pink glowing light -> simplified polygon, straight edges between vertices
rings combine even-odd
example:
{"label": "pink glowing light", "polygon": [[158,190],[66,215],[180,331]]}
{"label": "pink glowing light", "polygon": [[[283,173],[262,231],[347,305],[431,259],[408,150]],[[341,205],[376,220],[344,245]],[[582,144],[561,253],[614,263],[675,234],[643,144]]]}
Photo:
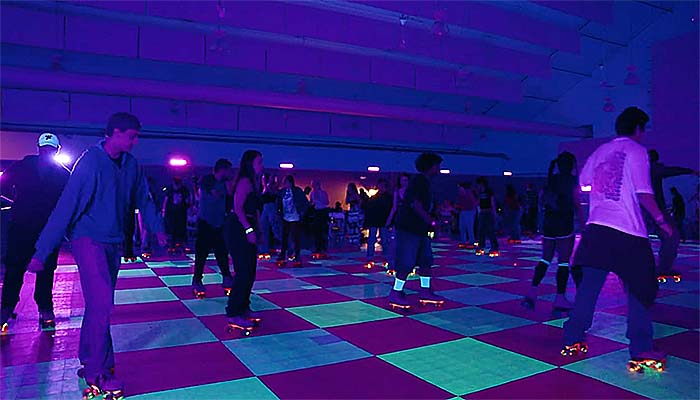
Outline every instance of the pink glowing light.
{"label": "pink glowing light", "polygon": [[592,186],[590,185],[582,185],[581,187],[581,191],[584,192],[591,192],[592,188]]}
{"label": "pink glowing light", "polygon": [[186,159],[182,158],[171,158],[169,161],[169,165],[175,167],[183,167],[188,165],[188,161]]}

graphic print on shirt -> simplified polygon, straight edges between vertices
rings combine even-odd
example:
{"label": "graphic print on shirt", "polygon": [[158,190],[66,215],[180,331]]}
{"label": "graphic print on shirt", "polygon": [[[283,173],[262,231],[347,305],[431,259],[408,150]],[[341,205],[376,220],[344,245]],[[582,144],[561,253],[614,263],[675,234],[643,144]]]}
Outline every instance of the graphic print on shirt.
{"label": "graphic print on shirt", "polygon": [[596,192],[604,195],[607,200],[620,201],[621,197],[621,191],[624,168],[626,158],[626,154],[621,151],[617,151],[608,155],[607,158],[596,166],[593,183],[593,187]]}

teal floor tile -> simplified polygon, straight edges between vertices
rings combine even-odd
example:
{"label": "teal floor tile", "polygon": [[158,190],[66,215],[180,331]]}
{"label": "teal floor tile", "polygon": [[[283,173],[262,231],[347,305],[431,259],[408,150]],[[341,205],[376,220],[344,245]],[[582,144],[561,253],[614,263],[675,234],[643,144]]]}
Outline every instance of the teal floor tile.
{"label": "teal floor tile", "polygon": [[324,328],[373,321],[399,317],[400,315],[360,301],[354,300],[355,301],[326,304],[289,308],[289,311],[319,327]]}
{"label": "teal floor tile", "polygon": [[471,287],[467,288],[462,288],[443,291],[439,291],[436,293],[450,300],[469,305],[481,305],[507,301],[512,300],[519,299],[522,297],[510,293],[479,287]]}
{"label": "teal floor tile", "polygon": [[465,307],[456,309],[419,314],[409,317],[419,321],[447,330],[466,336],[474,336],[527,325],[534,324],[533,321],[477,307]]}
{"label": "teal floor tile", "polygon": [[223,342],[235,356],[245,364],[252,372],[258,376],[314,367],[369,357],[371,354],[321,329],[310,330],[232,340]]}
{"label": "teal floor tile", "polygon": [[388,296],[392,288],[393,287],[386,283],[375,283],[371,284],[344,286],[329,288],[328,290],[335,292],[354,299],[364,299]]}
{"label": "teal floor tile", "polygon": [[475,274],[470,274],[450,276],[444,277],[442,279],[465,284],[476,286],[482,286],[494,284],[514,282],[518,280],[514,279],[508,278],[487,274],[481,273],[473,273]]}
{"label": "teal floor tile", "polygon": [[150,268],[159,268],[172,267],[176,267],[176,266],[173,262],[169,261],[164,261],[160,262],[145,262],[146,265]]}
{"label": "teal floor tile", "polygon": [[[228,297],[214,297],[216,298],[194,299],[183,300],[182,303],[192,311],[192,313],[198,317],[216,315],[225,315],[225,308],[228,303]],[[280,309],[277,305],[264,299],[258,295],[252,294],[250,299],[251,301],[251,309],[255,311],[262,311],[276,309]]]}
{"label": "teal floor tile", "polygon": [[272,280],[256,281],[253,287],[253,292],[258,294],[273,293],[289,291],[317,289],[321,288],[299,279],[291,278],[289,279],[278,279]]}
{"label": "teal floor tile", "polygon": [[452,341],[383,355],[377,357],[453,394],[461,396],[554,369],[552,365],[469,338]]}
{"label": "teal floor tile", "polygon": [[455,268],[470,272],[489,272],[502,270],[511,269],[512,267],[501,265],[492,264],[486,263],[473,262],[471,263],[460,264],[454,265],[450,265],[451,268]]}
{"label": "teal floor tile", "polygon": [[[697,311],[694,311],[696,314],[699,307],[699,297],[697,293],[682,293],[674,295],[666,296],[657,299],[657,302],[667,304],[695,309]],[[675,290],[675,285],[670,289]]]}
{"label": "teal floor tile", "polygon": [[120,270],[118,274],[118,278],[142,277],[147,277],[156,276],[156,274],[150,269],[147,268],[143,269],[124,269]]}
{"label": "teal floor tile", "polygon": [[[602,312],[595,312],[592,327],[586,332],[589,334],[615,341],[622,343],[630,343],[626,337],[627,321],[627,317],[624,315],[611,314]],[[686,331],[687,329],[671,325],[653,322],[654,338],[657,339],[674,335]],[[544,323],[556,327],[562,328],[567,318],[554,320]]]}
{"label": "teal floor tile", "polygon": [[176,300],[178,299],[168,287],[159,287],[155,288],[147,288],[133,289],[115,290],[115,305],[126,304],[131,304],[156,302]]}
{"label": "teal floor tile", "polygon": [[212,399],[243,400],[255,399],[268,400],[275,400],[279,398],[256,377],[242,379],[215,383],[177,389],[131,396],[128,398],[135,400],[155,400],[186,399]]}
{"label": "teal floor tile", "polygon": [[587,359],[568,365],[563,368],[622,388],[640,395],[654,399],[696,399],[700,397],[698,381],[700,370],[697,363],[672,356],[667,358],[666,370],[661,373],[633,373],[628,371],[627,364],[630,357],[626,348],[618,351]]}
{"label": "teal floor tile", "polygon": [[[193,274],[184,274],[182,275],[178,275],[160,276],[160,278],[168,287],[185,286],[190,286],[192,283]],[[222,278],[220,274],[216,273],[207,273],[203,275],[203,284],[222,284]]]}
{"label": "teal floor tile", "polygon": [[186,345],[200,343],[214,342],[218,340],[198,318],[187,318],[185,319],[169,320],[113,325],[111,329],[115,352],[142,350]]}

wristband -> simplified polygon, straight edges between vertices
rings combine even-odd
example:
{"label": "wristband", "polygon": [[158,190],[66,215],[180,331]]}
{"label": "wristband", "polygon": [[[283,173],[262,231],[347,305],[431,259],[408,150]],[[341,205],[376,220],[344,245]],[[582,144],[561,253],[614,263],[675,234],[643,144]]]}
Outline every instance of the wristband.
{"label": "wristband", "polygon": [[254,229],[251,227],[249,227],[245,229],[245,234],[248,235],[254,232]]}

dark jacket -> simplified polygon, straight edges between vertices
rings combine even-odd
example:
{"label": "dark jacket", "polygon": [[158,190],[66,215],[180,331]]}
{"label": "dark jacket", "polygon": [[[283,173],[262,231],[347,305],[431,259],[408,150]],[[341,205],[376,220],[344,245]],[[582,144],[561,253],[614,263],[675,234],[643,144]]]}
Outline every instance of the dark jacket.
{"label": "dark jacket", "polygon": [[385,226],[393,204],[393,195],[389,192],[381,192],[367,200],[365,211],[365,227],[383,227]]}
{"label": "dark jacket", "polygon": [[[302,221],[309,207],[309,202],[306,196],[301,188],[294,186],[292,188],[292,192],[294,203],[296,209]],[[277,208],[279,216],[283,216],[283,198],[285,191],[287,190],[283,188],[278,191],[277,196]]]}

